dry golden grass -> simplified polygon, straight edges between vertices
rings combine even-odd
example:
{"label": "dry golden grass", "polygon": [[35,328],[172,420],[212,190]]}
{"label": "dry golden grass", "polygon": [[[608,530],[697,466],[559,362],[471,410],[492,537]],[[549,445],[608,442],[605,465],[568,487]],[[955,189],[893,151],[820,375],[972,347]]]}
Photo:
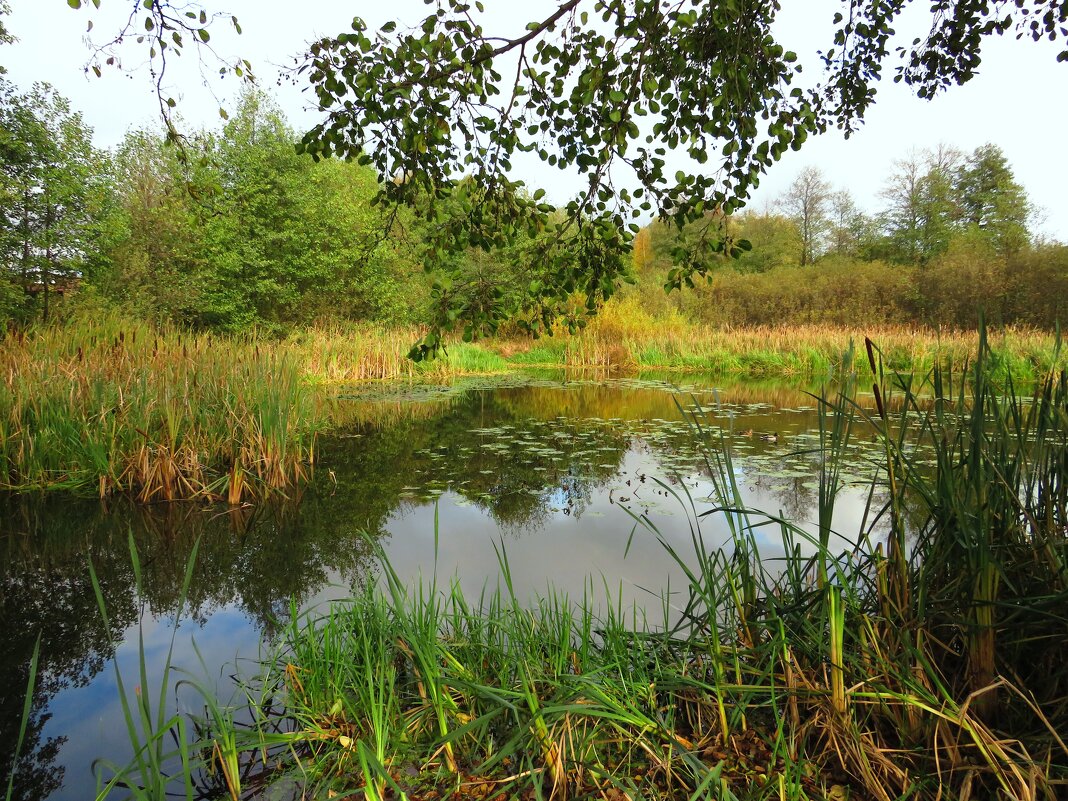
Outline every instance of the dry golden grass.
{"label": "dry golden grass", "polygon": [[[974,360],[978,346],[977,332],[907,325],[850,327],[820,324],[727,328],[691,324],[676,312],[654,318],[643,309],[635,296],[608,303],[578,337],[561,335],[537,342],[507,342],[491,346],[514,363],[634,370],[641,368],[666,368],[752,376],[824,376],[839,368],[850,349],[870,337],[879,347],[887,364],[893,369],[926,372],[936,364],[959,369]],[[994,356],[994,373],[1010,371],[1019,379],[1032,379],[1054,367],[1056,338],[1053,333],[1027,328],[1006,328],[990,335]],[[1065,366],[1063,355],[1057,365]]]}

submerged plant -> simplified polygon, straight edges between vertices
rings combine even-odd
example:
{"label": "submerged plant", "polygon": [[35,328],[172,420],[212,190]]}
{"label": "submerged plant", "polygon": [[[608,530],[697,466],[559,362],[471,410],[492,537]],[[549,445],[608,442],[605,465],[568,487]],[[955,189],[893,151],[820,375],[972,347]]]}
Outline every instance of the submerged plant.
{"label": "submerged plant", "polygon": [[[819,398],[820,428],[812,453],[820,475],[816,519],[810,523],[747,507],[727,438],[705,451],[714,508],[699,512],[684,483],[658,482],[687,512],[693,548],[682,551],[644,514],[635,513],[633,537],[658,537],[687,576],[687,594],[679,604],[666,594],[658,615],[613,604],[607,586],[576,599],[553,593],[529,603],[516,596],[504,545],[497,550],[503,582],[471,599],[455,584],[406,584],[379,550],[385,580],[320,613],[296,614],[261,666],[262,674],[244,683],[245,710],[210,706],[198,729],[197,751],[219,778],[215,792],[236,799],[285,778],[310,797],[364,793],[370,799],[438,797],[808,799],[846,798],[967,801],[978,798],[1053,801],[1068,781],[1068,568],[1068,377],[1052,370],[1025,399],[1010,382],[1004,394],[993,387],[984,335],[965,382],[937,367],[923,380],[884,368],[874,343],[866,344],[875,409],[859,404],[852,381]],[[850,440],[862,433],[880,446],[860,529],[842,532],[835,517]],[[159,731],[184,724],[162,716],[162,701],[127,708],[138,761],[122,773],[128,786],[150,787],[141,777],[165,770]],[[727,547],[710,548],[701,527],[712,516],[727,522]],[[770,532],[781,540],[783,557],[771,559],[759,546]],[[711,440],[699,411],[693,418],[695,441]]]}

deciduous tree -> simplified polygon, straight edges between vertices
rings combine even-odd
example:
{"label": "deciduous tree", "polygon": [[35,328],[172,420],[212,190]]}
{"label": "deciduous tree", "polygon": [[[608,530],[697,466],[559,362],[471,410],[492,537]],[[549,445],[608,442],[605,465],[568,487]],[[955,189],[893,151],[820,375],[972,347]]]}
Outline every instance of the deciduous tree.
{"label": "deciduous tree", "polygon": [[781,198],[780,205],[788,217],[796,224],[801,237],[799,259],[800,266],[811,265],[821,253],[825,244],[825,237],[831,225],[829,214],[832,195],[832,187],[817,167],[809,166],[801,171]]}
{"label": "deciduous tree", "polygon": [[[399,32],[394,22],[372,32],[357,18],[350,31],[315,42],[302,69],[327,117],[305,137],[301,148],[317,157],[340,156],[372,163],[383,181],[382,201],[420,207],[430,222],[429,264],[445,263],[464,248],[499,249],[522,230],[532,237],[548,229],[541,261],[551,267],[551,279],[535,292],[536,305],[552,313],[578,288],[592,310],[625,273],[627,249],[642,217],[652,212],[681,226],[702,219],[709,210],[728,216],[743,204],[765,170],[785,152],[834,124],[850,133],[859,126],[892,59],[894,25],[913,0],[847,0],[830,25],[823,83],[807,91],[793,84],[800,65],[772,34],[778,0],[692,0],[564,0],[520,31],[487,31],[481,23],[481,0],[437,0],[422,23]],[[985,38],[1010,32],[1023,37],[1066,39],[1068,5],[1058,0],[934,0],[929,7],[929,35],[898,49],[894,75],[925,98],[975,76]],[[160,77],[169,51],[192,41],[208,42],[206,12],[183,17],[179,0],[122,0],[133,8],[125,34],[138,30]],[[531,152],[549,167],[578,171],[588,188],[557,209],[510,177],[514,156]],[[724,254],[740,255],[744,248],[710,228],[668,274],[668,287],[682,287],[710,269]],[[698,166],[673,171],[667,165],[668,150],[687,154]],[[438,308],[435,325],[445,327],[458,309]],[[472,179],[477,190],[456,194],[463,178]],[[161,90],[161,107],[167,116],[169,104]]]}
{"label": "deciduous tree", "polygon": [[955,149],[940,146],[933,150],[911,152],[904,158],[894,162],[894,168],[880,194],[887,203],[882,215],[883,223],[890,246],[890,257],[896,261],[914,264],[924,263],[946,250],[959,217],[959,212],[956,200],[956,179],[961,156]]}

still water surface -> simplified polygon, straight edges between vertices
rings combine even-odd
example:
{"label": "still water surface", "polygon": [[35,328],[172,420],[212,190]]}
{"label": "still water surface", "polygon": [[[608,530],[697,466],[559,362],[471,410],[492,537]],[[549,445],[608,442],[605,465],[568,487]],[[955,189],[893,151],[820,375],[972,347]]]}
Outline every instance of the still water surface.
{"label": "still water surface", "polygon": [[[126,761],[129,748],[115,684],[115,658],[131,690],[137,682],[139,628],[154,683],[170,645],[183,575],[194,542],[201,541],[186,610],[177,628],[175,665],[228,699],[234,673],[252,674],[261,647],[295,606],[310,610],[381,575],[368,540],[380,542],[398,573],[411,583],[436,575],[440,584],[455,580],[472,596],[499,581],[501,553],[506,555],[516,593],[526,599],[553,588],[580,599],[584,593],[662,618],[662,594],[678,599],[686,583],[653,530],[683,553],[690,552],[696,517],[711,507],[711,485],[700,446],[730,447],[742,495],[750,505],[802,522],[815,517],[818,414],[815,400],[797,387],[724,385],[688,376],[682,390],[669,379],[571,380],[537,377],[436,388],[391,387],[341,393],[338,416],[348,420],[340,432],[322,440],[314,482],[288,502],[235,511],[180,503],[146,507],[65,498],[0,501],[0,758],[4,775],[14,752],[31,652],[41,636],[41,666],[16,786],[16,799],[80,799],[92,796],[95,760]],[[852,484],[837,507],[836,529],[850,534],[859,528],[873,456],[861,436],[844,479]],[[701,518],[699,534],[710,548],[728,542],[722,519]],[[90,558],[99,576],[110,624],[101,621],[87,568]],[[767,556],[781,552],[778,531],[769,525],[757,537]],[[128,544],[131,533],[141,558],[143,592],[137,595]],[[704,408],[702,436],[680,412]],[[178,691],[176,703],[196,711],[195,695]]]}

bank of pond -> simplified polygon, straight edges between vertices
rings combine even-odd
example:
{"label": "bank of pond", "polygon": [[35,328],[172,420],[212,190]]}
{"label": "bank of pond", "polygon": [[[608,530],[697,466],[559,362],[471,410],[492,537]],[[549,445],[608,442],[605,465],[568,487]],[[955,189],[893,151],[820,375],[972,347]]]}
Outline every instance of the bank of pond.
{"label": "bank of pond", "polygon": [[353,384],[328,375],[349,357],[322,355],[345,342],[318,334],[279,343],[246,340],[223,349],[213,338],[128,329],[39,332],[62,357],[31,366],[11,353],[43,355],[34,339],[4,341],[5,357],[40,393],[23,393],[17,421],[6,412],[2,452],[9,470],[14,458],[37,460],[36,488],[76,490],[9,494],[0,502],[4,665],[0,734],[9,798],[390,798],[1055,799],[1068,784],[1068,381],[1055,356],[1022,387],[1003,371],[1008,338],[977,336],[967,375],[939,368],[902,374],[891,359],[859,340],[849,371],[762,384],[687,374],[508,373],[462,378],[440,361],[433,381]]}
{"label": "bank of pond", "polygon": [[[364,327],[300,331],[285,339],[185,332],[108,317],[9,333],[0,342],[0,491],[60,490],[103,498],[126,494],[146,503],[196,497],[238,504],[301,485],[315,461],[317,436],[344,425],[353,413],[351,404],[337,401],[338,387],[383,380],[441,383],[469,376],[504,375],[545,368],[596,375],[638,375],[647,370],[669,371],[682,383],[691,373],[719,380],[779,380],[811,388],[856,371],[856,345],[867,336],[875,343],[886,369],[922,377],[935,368],[959,374],[976,358],[979,335],[902,328],[865,332],[816,327],[723,331],[684,326],[634,327],[607,311],[580,336],[447,344],[438,358],[417,363],[407,358],[408,347],[421,332]],[[1010,329],[991,336],[986,368],[993,381],[1031,383],[1066,364],[1055,334]]]}

